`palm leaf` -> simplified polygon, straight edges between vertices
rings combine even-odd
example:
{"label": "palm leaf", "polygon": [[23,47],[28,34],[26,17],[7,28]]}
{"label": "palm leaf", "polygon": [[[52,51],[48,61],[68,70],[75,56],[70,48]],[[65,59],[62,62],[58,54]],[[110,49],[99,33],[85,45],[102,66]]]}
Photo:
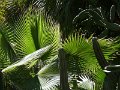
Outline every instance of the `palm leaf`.
{"label": "palm leaf", "polygon": [[[85,73],[89,75],[91,78],[92,76],[92,81],[93,79],[96,85],[96,89],[102,88],[101,87],[101,86],[104,80],[105,74],[102,70],[100,66],[99,65],[94,53],[92,46],[91,40],[87,40],[82,36],[79,37],[78,35],[73,35],[71,36],[64,42],[63,47],[64,48],[68,55],[67,61],[68,65],[68,71],[71,73],[79,75],[81,73]],[[116,47],[120,46],[118,44],[114,44],[113,41],[112,41],[108,39],[104,39],[102,40],[100,39],[98,40],[102,49],[104,55],[107,60],[111,59],[112,54],[116,52],[119,49]]]}
{"label": "palm leaf", "polygon": [[[35,13],[35,15],[31,15],[28,11],[28,13],[23,16],[24,17],[19,17],[19,20],[15,22],[12,25],[6,22],[7,23],[3,24],[2,28],[2,32],[7,40],[9,42],[13,49],[16,54],[17,54],[18,58],[21,58],[26,55],[36,50],[37,49],[44,47],[50,44],[52,44],[52,48],[49,53],[46,53],[46,55],[50,55],[45,59],[50,58],[51,55],[52,56],[56,55],[57,51],[58,51],[60,39],[59,30],[59,26],[57,25],[54,26],[50,24],[51,22],[50,20],[49,22],[45,20],[45,16],[41,13],[40,12],[38,17]],[[45,58],[44,55],[43,57]]]}
{"label": "palm leaf", "polygon": [[[88,61],[92,58],[94,62],[96,62],[93,51],[92,46],[90,43],[85,40],[86,39],[81,37],[83,36],[78,37],[80,36],[75,35],[75,37],[73,36],[69,37],[69,39],[65,41],[65,44],[64,42],[63,46],[67,53],[71,54],[73,57],[75,56],[79,56],[76,58],[73,58],[73,61],[78,58],[81,59],[81,62],[78,63],[82,64],[83,60],[87,62],[89,62],[90,65],[90,62]],[[87,67],[85,65],[82,66]],[[92,61],[91,65],[93,63]],[[82,68],[81,69],[82,71]]]}
{"label": "palm leaf", "polygon": [[38,75],[38,78],[42,88],[42,90],[58,90],[58,87],[60,83],[60,79],[58,66],[59,65],[55,62],[52,63],[45,66],[39,71],[37,75]]}
{"label": "palm leaf", "polygon": [[[60,38],[59,27],[58,25],[54,23],[55,24],[50,24],[54,22],[51,21],[51,19],[47,20],[45,19],[46,17],[41,11],[38,17],[37,15],[35,18],[35,21],[34,26],[32,25],[31,24],[32,28],[33,29],[31,29],[33,37],[36,37],[34,39],[35,45],[39,48],[41,48],[46,46],[50,44],[52,44],[52,47],[49,52],[44,55],[41,59],[41,60],[45,60],[49,59],[54,56],[58,54],[58,50],[60,46]],[[36,36],[36,33],[38,33],[37,37],[34,36]],[[35,41],[38,40],[37,42]],[[46,56],[47,54],[47,58]]]}
{"label": "palm leaf", "polygon": [[102,38],[104,39],[98,39],[98,41],[103,52],[104,56],[106,60],[110,60],[114,57],[113,54],[118,51],[119,47],[119,43],[116,43],[115,40],[117,39],[112,39],[108,38],[110,39],[106,39]]}
{"label": "palm leaf", "polygon": [[77,80],[78,84],[78,87],[81,88],[85,89],[86,90],[95,90],[95,85],[94,81],[93,81],[88,77],[90,76],[82,75],[78,77],[82,80]]}
{"label": "palm leaf", "polygon": [[11,63],[9,55],[10,53],[9,54],[10,46],[9,45],[1,33],[0,34],[0,68],[2,69],[6,67]]}
{"label": "palm leaf", "polygon": [[12,25],[6,22],[3,26],[2,28],[2,32],[4,35],[6,39],[10,44],[12,48],[16,54],[19,59],[20,59],[24,56],[36,50],[34,44],[30,29],[30,27],[29,23],[30,23],[28,18],[26,18],[26,16],[24,17],[20,17],[18,21],[14,22],[14,24]]}
{"label": "palm leaf", "polygon": [[[50,59],[54,56],[56,56],[59,48],[59,38],[60,40],[59,33],[59,28],[57,24],[56,27],[54,27],[49,23],[51,22],[46,21],[44,16],[39,13],[38,17],[35,13],[35,15],[32,14],[32,15],[28,12],[26,15],[25,13],[23,17],[19,17],[18,21],[16,21],[13,23],[12,24],[5,22],[5,24],[3,24],[1,31],[3,35],[4,35],[6,40],[15,54],[17,56],[15,60],[19,60],[22,59],[22,61],[19,61],[3,70],[3,71],[7,72],[6,69],[8,70],[8,73],[4,74],[8,76],[7,80],[11,80],[10,81],[9,83],[13,84],[15,86],[20,89],[21,87],[22,89],[21,85],[23,85],[25,82],[27,85],[27,80],[24,78],[22,78],[26,80],[21,81],[21,83],[19,81],[15,81],[18,79],[15,79],[12,78],[14,74],[16,77],[17,78],[20,76],[20,77],[25,74],[26,78],[30,79],[28,80],[33,80],[34,82],[38,84],[37,81],[35,82],[34,79],[36,80],[35,73],[33,68],[33,70],[29,69],[32,68],[34,64],[38,61],[37,60],[29,62],[29,63],[33,63],[29,65],[28,63],[27,65],[25,64],[29,61],[24,60],[27,58],[21,59],[25,56],[33,52],[37,49],[42,48],[48,45],[51,45],[51,47],[40,59],[44,61],[45,59],[48,62],[53,62],[51,61],[55,59]],[[22,73],[22,68],[25,68],[25,72],[23,71]],[[16,74],[16,72],[21,74],[17,75]],[[22,88],[28,88],[27,86],[25,87],[25,86]],[[32,18],[33,15],[36,18]],[[5,56],[2,57],[5,59]],[[35,37],[35,35],[37,36],[39,37]],[[36,45],[37,43],[38,45],[38,46]],[[50,60],[47,60],[48,58]],[[34,85],[33,88],[35,87]],[[33,79],[32,77],[33,75]],[[40,33],[37,33],[38,32]],[[36,40],[38,41],[35,41]],[[32,88],[32,85],[31,86]]]}
{"label": "palm leaf", "polygon": [[[39,86],[40,87],[38,80],[37,82],[37,78],[33,70],[32,71],[32,67],[37,63],[38,58],[39,58],[48,51],[51,47],[52,46],[49,46],[45,47],[30,54],[24,57],[24,58],[17,62],[13,64],[2,70],[4,76],[6,80],[9,80],[9,82],[7,83],[12,84],[15,86],[19,89],[22,90],[20,89],[27,90],[25,89],[29,90],[37,88],[35,89],[39,90]],[[27,83],[30,82],[32,83]]]}

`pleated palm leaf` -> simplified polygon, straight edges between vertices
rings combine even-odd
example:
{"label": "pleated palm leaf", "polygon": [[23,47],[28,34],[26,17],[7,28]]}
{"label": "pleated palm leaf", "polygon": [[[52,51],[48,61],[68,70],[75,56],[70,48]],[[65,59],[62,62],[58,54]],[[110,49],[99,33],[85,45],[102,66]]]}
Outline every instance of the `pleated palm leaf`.
{"label": "pleated palm leaf", "polygon": [[2,32],[6,39],[10,44],[10,45],[15,53],[16,53],[17,57],[17,59],[20,59],[24,56],[36,50],[33,40],[30,29],[30,23],[29,19],[26,18],[26,16],[21,18],[17,21],[13,23],[15,24],[13,25],[12,25],[6,22],[5,23],[2,27],[1,33]]}
{"label": "pleated palm leaf", "polygon": [[[80,76],[78,75],[85,74],[92,78],[90,79],[93,80],[95,83],[95,88],[96,90],[100,90],[102,87],[102,85],[104,81],[105,74],[102,70],[95,56],[92,45],[91,40],[86,40],[84,37],[76,35],[73,35],[70,37],[64,42],[63,47],[68,54],[67,60],[68,70],[71,74],[74,74]],[[119,46],[117,45],[119,44],[115,45],[113,44],[111,40],[111,42],[107,40],[99,40],[100,44],[101,44],[101,48],[104,49],[103,52],[106,58],[106,59],[110,59],[111,58],[110,55],[111,55],[117,51],[119,49],[115,47]]]}
{"label": "pleated palm leaf", "polygon": [[95,82],[91,80],[92,79],[88,76],[86,75],[82,75],[78,77],[82,80],[80,81],[81,80],[77,80],[78,86],[80,89],[87,90],[95,90]]}
{"label": "pleated palm leaf", "polygon": [[42,87],[42,90],[59,90],[59,88],[58,88],[60,84],[60,78],[58,64],[57,62],[52,62],[54,63],[51,63],[45,66],[39,71],[37,75],[38,75],[38,78]]}
{"label": "pleated palm leaf", "polygon": [[[13,24],[12,25],[8,23],[2,26],[2,30],[1,31],[5,37],[5,38],[10,45],[16,56],[16,60],[15,64],[10,65],[9,67],[3,70],[3,72],[5,75],[5,76],[10,82],[7,83],[15,85],[18,89],[26,89],[28,90],[37,88],[38,90],[40,89],[36,87],[40,87],[39,83],[35,74],[35,70],[33,67],[37,68],[39,67],[35,66],[37,62],[38,61],[42,60],[44,64],[41,67],[40,65],[40,69],[45,64],[53,61],[52,57],[57,55],[59,47],[59,29],[57,25],[54,27],[49,23],[48,25],[48,21],[46,21],[43,15],[36,16],[33,18],[31,17],[35,15],[32,15],[28,13],[28,14],[23,17],[19,17],[21,18]],[[44,47],[50,45],[51,45],[51,48],[45,53],[42,56],[39,60],[31,61],[27,60],[28,59],[26,55],[30,56],[34,60],[34,55],[27,55],[29,54],[36,51],[36,50]],[[31,88],[28,84],[29,80],[31,83]],[[17,61],[17,60],[21,60],[22,61]],[[34,85],[38,84],[35,87]],[[37,64],[41,64],[43,63],[39,63]],[[15,76],[14,77],[14,78],[11,77]],[[32,66],[31,64],[32,62]],[[3,57],[4,59],[4,56]],[[24,57],[26,58],[23,58]],[[25,78],[22,78],[23,77]]]}
{"label": "pleated palm leaf", "polygon": [[[85,39],[81,34],[80,38],[78,35],[74,35],[72,36],[71,36],[63,43],[63,47],[67,53],[68,54],[66,60],[67,58],[67,64],[69,76],[69,79],[70,87],[73,88],[72,86],[74,83],[72,81],[73,79],[76,80],[78,87],[77,89],[87,89],[92,90],[96,89],[97,90],[101,90],[104,80],[105,76],[106,76],[104,72],[101,68],[96,58],[93,50],[92,45],[91,39]],[[53,65],[56,63],[48,65],[47,65],[42,69],[39,71],[38,76],[39,80],[41,80],[41,85],[43,86],[43,90],[49,90],[50,87],[51,89],[52,90],[56,90],[55,87],[51,86],[54,85],[59,86],[60,81],[58,80],[60,79],[58,73],[59,70],[56,71],[57,67],[53,68],[55,67]],[[113,41],[112,41],[108,39],[99,39],[99,42],[104,54],[106,59],[108,60],[111,59],[112,56],[110,56],[118,50],[119,44],[114,44]],[[79,77],[81,78],[75,78],[70,75],[77,75],[77,77],[81,76]],[[56,72],[51,74],[52,71],[54,71]],[[50,83],[51,82],[53,83]]]}
{"label": "pleated palm leaf", "polygon": [[4,36],[2,36],[1,32],[0,34],[0,68],[2,69],[6,67],[11,63],[10,59],[9,55],[10,57],[9,53],[10,55],[10,47],[8,43],[5,39]]}
{"label": "pleated palm leaf", "polygon": [[6,82],[12,85],[13,85],[19,90],[23,89],[24,90],[30,90],[35,89],[40,90],[40,85],[38,80],[33,69],[32,68],[36,63],[38,59],[39,58],[46,52],[50,49],[50,46],[46,46],[48,47],[43,48],[32,53],[26,56],[22,59],[19,61],[15,63],[14,63],[6,68],[2,70],[3,74],[5,78]]}

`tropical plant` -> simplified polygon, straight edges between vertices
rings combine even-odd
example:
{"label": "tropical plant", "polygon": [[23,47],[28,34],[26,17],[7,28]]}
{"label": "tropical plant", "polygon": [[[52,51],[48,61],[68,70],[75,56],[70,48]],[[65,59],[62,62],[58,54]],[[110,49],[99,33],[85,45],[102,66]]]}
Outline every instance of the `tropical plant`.
{"label": "tropical plant", "polygon": [[[6,70],[2,72],[4,72],[9,73],[8,77],[9,75],[11,79],[11,81],[6,83],[13,84],[18,87],[16,88],[24,89],[28,89],[31,87],[27,87],[23,86],[23,84],[24,83],[24,85],[27,85],[27,83],[25,84],[25,82],[19,84],[20,83],[13,83],[15,79],[13,79],[11,75],[18,74],[16,73],[21,72],[22,68],[19,67],[24,66],[27,68],[22,72],[26,72],[26,74],[27,75],[31,75],[30,74],[34,77],[34,71],[37,72],[38,68],[41,68],[48,63],[53,62],[54,58],[53,60],[52,57],[56,56],[58,52],[59,44],[59,29],[57,25],[54,27],[49,23],[45,20],[44,16],[41,14],[37,16],[38,15],[31,15],[31,17],[29,13],[24,16],[19,18],[20,19],[13,24],[12,25],[6,22],[1,27],[1,31],[0,29],[1,35],[1,45],[0,49],[1,53],[1,57],[0,59],[1,63],[0,64],[2,69],[9,65],[11,64],[9,63],[17,62],[14,65],[13,63],[13,68],[15,68],[15,69],[11,70],[11,68],[8,68],[7,72]],[[48,45],[51,45],[51,47],[49,50],[49,52],[47,52],[39,59],[41,60],[36,61],[36,59],[33,63],[33,65],[26,64],[23,62],[25,61],[27,64],[27,62],[31,63],[28,61],[30,60],[26,61],[25,60],[26,59],[27,60],[27,58],[29,59],[26,55],[31,56],[33,60],[34,59],[33,55],[27,55],[37,50],[46,46]],[[30,67],[34,66],[35,68],[32,72],[28,73],[27,74],[26,70],[32,70],[28,68],[30,65]],[[24,75],[25,73],[21,73],[20,76]],[[38,65],[33,66],[37,62]],[[23,60],[18,62],[18,60],[21,60],[21,59]],[[18,75],[16,78],[16,81],[18,77],[19,79]],[[18,63],[22,63],[21,64],[20,66]],[[23,78],[23,81],[24,81],[25,78]],[[22,57],[26,56],[25,58]],[[16,64],[17,64],[19,66],[15,66],[17,65]],[[30,77],[28,76],[29,78],[30,81]],[[37,33],[38,35],[35,34]],[[31,79],[32,81],[32,76]],[[33,74],[31,73],[33,72]],[[18,80],[17,82],[19,82]],[[21,86],[22,84],[22,88]],[[40,63],[41,62],[43,63]],[[22,79],[21,77],[20,78]]]}
{"label": "tropical plant", "polygon": [[[119,5],[115,2],[111,0],[112,4],[111,2],[109,9],[104,5],[100,5],[102,7],[96,8],[99,1],[91,0],[78,1],[76,0],[62,0],[64,1],[59,0],[53,1],[55,0],[20,0],[12,0],[5,9],[5,21],[1,24],[0,29],[0,66],[3,76],[0,72],[0,77],[3,77],[3,81],[6,86],[0,88],[9,89],[13,86],[17,89],[24,90],[57,90],[61,89],[66,90],[72,89],[73,90],[80,90],[84,89],[91,90],[95,90],[93,89],[100,90],[102,89],[107,90],[114,90],[119,88],[119,81],[117,80],[119,76],[118,70],[119,68],[119,63],[118,58],[119,56],[119,38],[115,39],[116,40],[107,38],[112,36],[107,33],[115,30],[119,33],[119,23],[116,23],[116,18],[119,19],[116,15],[119,15],[118,10],[119,12]],[[92,36],[88,38],[94,32],[98,32],[95,30],[101,30],[96,36],[100,35],[97,43],[97,39],[94,37],[92,41]],[[87,33],[87,38],[80,34],[80,32]],[[108,20],[108,14],[105,13],[109,11],[110,8],[110,17]],[[105,40],[105,38],[99,39],[101,37],[105,37],[108,36]],[[80,31],[78,31],[78,27],[81,27]],[[95,27],[93,31],[91,31],[91,27],[92,28]],[[59,28],[62,33],[61,35],[59,32]],[[60,25],[55,22],[53,21],[57,21]],[[109,84],[112,87],[108,87]],[[115,79],[115,74],[117,76]],[[107,16],[105,19],[105,15]],[[76,27],[74,27],[74,23]],[[118,40],[117,42],[114,41]],[[107,72],[113,72],[111,73]]]}

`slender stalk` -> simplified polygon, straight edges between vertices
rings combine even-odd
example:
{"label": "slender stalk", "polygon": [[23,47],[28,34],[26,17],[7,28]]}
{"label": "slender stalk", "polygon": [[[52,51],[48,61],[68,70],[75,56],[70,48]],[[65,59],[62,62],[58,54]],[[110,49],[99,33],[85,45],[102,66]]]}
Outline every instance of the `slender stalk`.
{"label": "slender stalk", "polygon": [[101,66],[101,67],[103,71],[105,67],[109,65],[104,56],[99,44],[97,41],[97,38],[93,38],[92,40],[93,44],[93,47],[95,54],[96,57],[100,66]]}
{"label": "slender stalk", "polygon": [[60,89],[63,90],[71,90],[69,88],[68,79],[67,68],[66,57],[64,56],[66,56],[64,51],[65,50],[61,49],[60,48],[59,53],[60,67]]}

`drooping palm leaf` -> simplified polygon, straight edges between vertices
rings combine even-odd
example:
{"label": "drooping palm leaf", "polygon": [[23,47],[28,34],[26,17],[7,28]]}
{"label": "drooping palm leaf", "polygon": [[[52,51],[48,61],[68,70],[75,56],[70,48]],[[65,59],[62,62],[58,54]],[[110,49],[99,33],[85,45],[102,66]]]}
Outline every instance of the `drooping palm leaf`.
{"label": "drooping palm leaf", "polygon": [[33,70],[32,71],[32,66],[34,66],[37,62],[38,58],[39,58],[47,52],[51,47],[52,46],[49,46],[45,47],[30,54],[24,57],[24,58],[17,62],[13,64],[2,70],[4,76],[6,80],[9,80],[9,82],[7,83],[12,84],[15,86],[19,89],[22,90],[20,89],[26,90],[24,89],[28,90],[31,90],[37,88],[35,89],[39,90],[40,85],[39,84],[37,80],[37,78]]}
{"label": "drooping palm leaf", "polygon": [[[32,16],[29,12],[22,17],[19,17],[19,20],[11,24],[6,22],[2,27],[1,31],[7,41],[10,45],[14,52],[17,56],[15,60],[18,60],[22,58],[26,55],[33,52],[37,49],[42,48],[48,45],[51,45],[51,47],[48,52],[45,53],[40,59],[44,61],[44,60],[47,60],[48,61],[45,62],[51,62],[55,59],[51,58],[54,56],[56,57],[60,45],[59,44],[60,40],[59,31],[59,26],[57,25],[56,24],[54,28],[50,23],[51,22],[46,21],[44,16],[39,14],[38,17],[35,13],[35,15],[32,14]],[[11,77],[14,75],[16,75],[16,77],[17,78],[25,74],[25,77],[29,79],[31,81],[33,80],[33,82],[38,84],[38,82],[36,80],[34,81],[37,77],[33,77],[35,76],[34,68],[33,70],[31,69],[33,65],[37,62],[37,60],[33,61],[31,65],[25,64],[27,62],[24,58],[24,60],[16,62],[16,63],[6,68],[6,69],[10,69],[8,73],[6,75],[9,77],[6,79],[11,81],[8,83],[12,84],[18,88],[22,88],[21,85],[22,85],[28,82],[25,78],[22,78],[26,80],[21,81],[21,84],[19,81],[15,81],[18,80]],[[17,75],[16,74],[16,73],[20,73],[21,74]],[[24,86],[23,88],[28,88],[26,85],[26,87]],[[25,71],[20,71],[23,70],[24,67]],[[34,86],[33,86],[34,89],[36,87]],[[33,16],[36,18],[31,17]],[[37,43],[38,45],[38,46],[36,45]],[[4,68],[3,72],[5,70]],[[37,37],[34,36],[36,35]],[[30,86],[32,87],[32,85]],[[48,60],[47,59],[50,59]]]}
{"label": "drooping palm leaf", "polygon": [[[68,64],[68,71],[75,74],[85,73],[89,75],[91,77],[92,75],[92,78],[94,81],[96,85],[96,89],[101,88],[101,86],[104,80],[105,75],[100,66],[99,65],[94,53],[92,46],[91,40],[86,40],[84,37],[80,36],[80,37],[77,35],[73,35],[71,36],[64,42],[63,46],[65,50],[68,54],[67,62]],[[107,60],[111,59],[112,54],[116,52],[118,49],[119,44],[115,44],[110,40],[108,39],[104,40],[106,39],[100,40],[102,39],[98,40],[99,42],[104,55]]]}
{"label": "drooping palm leaf", "polygon": [[38,78],[42,88],[42,90],[58,90],[58,86],[60,85],[60,77],[59,73],[58,64],[55,62],[52,63],[45,66],[39,71],[37,75],[38,75]]}
{"label": "drooping palm leaf", "polygon": [[68,66],[68,71],[72,73],[74,73],[78,75],[82,73],[85,73],[92,77],[95,81],[95,83],[99,83],[98,86],[96,84],[96,88],[100,88],[101,85],[99,84],[103,82],[103,79],[105,75],[104,74],[104,73],[99,66],[94,54],[94,52],[92,46],[91,41],[87,41],[83,36],[82,38],[82,34],[80,37],[76,35],[74,36],[69,37],[69,39],[64,42],[63,46],[65,50],[68,54],[69,55],[67,60]]}

